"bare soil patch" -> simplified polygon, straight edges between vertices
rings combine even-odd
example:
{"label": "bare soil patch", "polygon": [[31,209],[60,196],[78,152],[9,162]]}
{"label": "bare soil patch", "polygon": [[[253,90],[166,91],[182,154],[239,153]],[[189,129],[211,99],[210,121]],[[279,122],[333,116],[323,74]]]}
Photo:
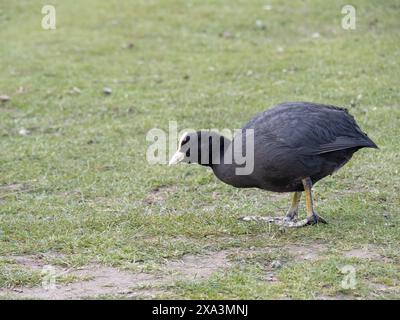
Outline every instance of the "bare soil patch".
{"label": "bare soil patch", "polygon": [[[56,280],[56,284],[54,288],[47,288],[43,286],[35,287],[22,287],[10,289],[0,289],[0,293],[9,295],[20,298],[46,299],[50,300],[63,299],[77,299],[92,298],[100,296],[118,296],[128,298],[143,298],[152,299],[165,292],[159,286],[171,284],[178,280],[194,281],[207,279],[216,272],[231,265],[228,259],[229,251],[220,251],[202,255],[185,255],[182,259],[167,262],[162,268],[161,272],[154,274],[140,272],[136,273],[127,271],[112,267],[94,264],[76,269],[64,269],[53,265]],[[43,270],[46,264],[42,256],[13,256],[8,258],[13,260],[17,263],[23,265],[32,270]],[[68,284],[63,284],[57,283],[57,277],[62,275],[71,275],[77,277],[78,280]]]}
{"label": "bare soil patch", "polygon": [[151,289],[147,290],[133,290],[133,288],[154,280],[154,276],[143,273],[132,274],[115,268],[96,265],[93,265],[75,270],[68,270],[56,269],[56,275],[66,274],[65,273],[87,279],[88,280],[78,281],[68,284],[56,284],[55,288],[46,288],[42,286],[30,288],[18,288],[11,292],[17,292],[19,297],[28,298],[52,300],[63,299],[82,299],[92,297],[110,295],[115,296],[117,295],[129,297],[154,298],[154,293]]}
{"label": "bare soil patch", "polygon": [[370,246],[368,247],[352,249],[343,253],[344,257],[351,258],[355,258],[373,260],[378,260],[382,259],[382,256],[378,253],[375,251],[377,250]]}
{"label": "bare soil patch", "polygon": [[228,258],[230,251],[226,250],[227,251],[222,251],[211,253],[205,256],[197,255],[188,255],[184,256],[181,260],[172,261],[166,264],[166,269],[171,272],[171,271],[180,275],[185,279],[201,280],[202,279],[208,278],[213,274],[219,270],[229,267],[231,264]]}
{"label": "bare soil patch", "polygon": [[357,298],[351,295],[337,294],[338,295],[330,296],[319,296],[315,298],[318,300],[356,300],[361,298]]}
{"label": "bare soil patch", "polygon": [[0,192],[9,192],[16,191],[20,190],[24,188],[24,186],[23,184],[15,183],[11,183],[13,184],[0,185]]}
{"label": "bare soil patch", "polygon": [[166,199],[168,199],[170,195],[176,192],[178,187],[176,186],[161,186],[154,188],[149,192],[147,196],[144,200],[145,203],[149,205],[156,204],[160,204],[164,203]]}
{"label": "bare soil patch", "polygon": [[323,244],[319,243],[313,243],[308,245],[298,244],[293,244],[285,246],[285,250],[290,254],[293,255],[296,260],[305,261],[317,259],[321,253],[327,250],[327,246]]}

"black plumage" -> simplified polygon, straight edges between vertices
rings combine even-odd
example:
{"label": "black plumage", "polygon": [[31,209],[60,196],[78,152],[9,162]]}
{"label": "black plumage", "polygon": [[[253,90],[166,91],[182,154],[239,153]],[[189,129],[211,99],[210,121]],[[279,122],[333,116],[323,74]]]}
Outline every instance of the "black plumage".
{"label": "black plumage", "polygon": [[[237,187],[253,187],[278,192],[295,192],[310,191],[311,202],[311,186],[321,179],[333,173],[348,162],[356,151],[362,148],[377,148],[376,144],[360,129],[355,120],[346,109],[334,106],[302,102],[289,102],[280,104],[257,115],[247,123],[232,141],[214,132],[204,131],[188,134],[181,139],[180,151],[186,153],[183,162],[195,162],[212,168],[216,176],[224,182]],[[236,163],[232,156],[236,152],[246,153],[244,149],[248,129],[254,130],[254,170],[248,175],[238,175],[236,169],[245,166]],[[310,203],[308,224],[316,222],[320,217],[315,214]],[[235,150],[236,146],[234,142],[242,139],[242,150]],[[297,215],[297,209],[292,206],[291,210]],[[294,219],[289,219],[292,224]]]}

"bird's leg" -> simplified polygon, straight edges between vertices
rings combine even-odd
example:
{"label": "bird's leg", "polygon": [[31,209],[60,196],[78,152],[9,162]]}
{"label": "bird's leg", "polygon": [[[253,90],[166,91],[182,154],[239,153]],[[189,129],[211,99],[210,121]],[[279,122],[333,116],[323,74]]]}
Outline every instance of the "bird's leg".
{"label": "bird's leg", "polygon": [[297,218],[299,205],[301,197],[301,192],[295,192],[292,199],[292,203],[286,215],[287,220],[294,220]]}
{"label": "bird's leg", "polygon": [[311,192],[312,186],[312,182],[310,178],[308,177],[309,178],[302,179],[302,182],[304,187],[306,202],[306,209],[307,215],[306,219],[300,221],[293,227],[298,227],[320,223],[327,223],[326,220],[319,216],[314,210],[313,206],[312,191]]}
{"label": "bird's leg", "polygon": [[286,215],[286,216],[280,217],[276,217],[254,216],[250,216],[242,217],[239,219],[246,221],[262,221],[269,222],[269,223],[273,222],[279,225],[284,225],[289,222],[295,221],[297,217],[299,205],[301,197],[301,192],[295,192],[293,196],[291,207],[289,209]]}
{"label": "bird's leg", "polygon": [[287,220],[279,224],[285,227],[290,227],[292,228],[297,227],[301,227],[309,225],[311,225],[319,223],[327,223],[324,219],[317,214],[315,212],[313,208],[312,192],[311,190],[312,186],[312,182],[310,178],[308,177],[309,178],[302,179],[302,182],[304,187],[306,202],[306,209],[307,215],[306,219],[301,220],[297,222],[298,221]]}
{"label": "bird's leg", "polygon": [[299,203],[300,202],[301,192],[297,192],[294,194],[292,204],[286,216],[284,217],[265,217],[249,216],[241,218],[242,220],[247,221],[265,221],[270,223],[274,223],[280,226],[284,227],[293,228],[316,224],[319,223],[328,223],[313,210],[312,190],[312,182],[309,177],[301,180],[304,187],[306,202],[306,207],[307,215],[306,219],[296,221]]}

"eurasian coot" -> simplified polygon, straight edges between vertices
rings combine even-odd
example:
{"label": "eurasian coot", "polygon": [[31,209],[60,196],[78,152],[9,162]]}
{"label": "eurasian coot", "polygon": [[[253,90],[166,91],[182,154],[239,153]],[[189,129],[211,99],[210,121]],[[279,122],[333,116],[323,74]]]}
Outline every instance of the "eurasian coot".
{"label": "eurasian coot", "polygon": [[[318,223],[327,222],[314,211],[311,190],[313,184],[336,171],[350,160],[354,152],[362,148],[377,148],[376,144],[360,129],[355,120],[346,109],[334,106],[303,102],[291,102],[280,104],[257,115],[240,130],[234,137],[232,141],[216,132],[208,131],[201,131],[186,133],[181,137],[178,150],[172,158],[169,164],[175,164],[179,162],[194,163],[211,167],[215,175],[222,181],[235,187],[244,188],[254,187],[276,192],[294,192],[292,204],[286,216],[281,218],[277,217],[269,218],[246,217],[246,220],[266,220],[290,227],[298,227]],[[297,221],[298,208],[302,191],[305,191],[307,218],[303,220]],[[238,160],[246,153],[252,156],[246,158],[247,163]],[[246,171],[246,165],[251,169]],[[242,172],[237,171],[242,168]]]}

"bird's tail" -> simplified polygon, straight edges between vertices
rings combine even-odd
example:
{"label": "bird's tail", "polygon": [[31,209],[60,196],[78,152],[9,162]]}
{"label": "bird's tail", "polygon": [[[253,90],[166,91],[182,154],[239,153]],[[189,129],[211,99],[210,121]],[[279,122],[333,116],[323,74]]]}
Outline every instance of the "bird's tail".
{"label": "bird's tail", "polygon": [[365,134],[365,145],[363,145],[363,147],[372,148],[374,148],[379,149],[379,148],[376,143]]}

